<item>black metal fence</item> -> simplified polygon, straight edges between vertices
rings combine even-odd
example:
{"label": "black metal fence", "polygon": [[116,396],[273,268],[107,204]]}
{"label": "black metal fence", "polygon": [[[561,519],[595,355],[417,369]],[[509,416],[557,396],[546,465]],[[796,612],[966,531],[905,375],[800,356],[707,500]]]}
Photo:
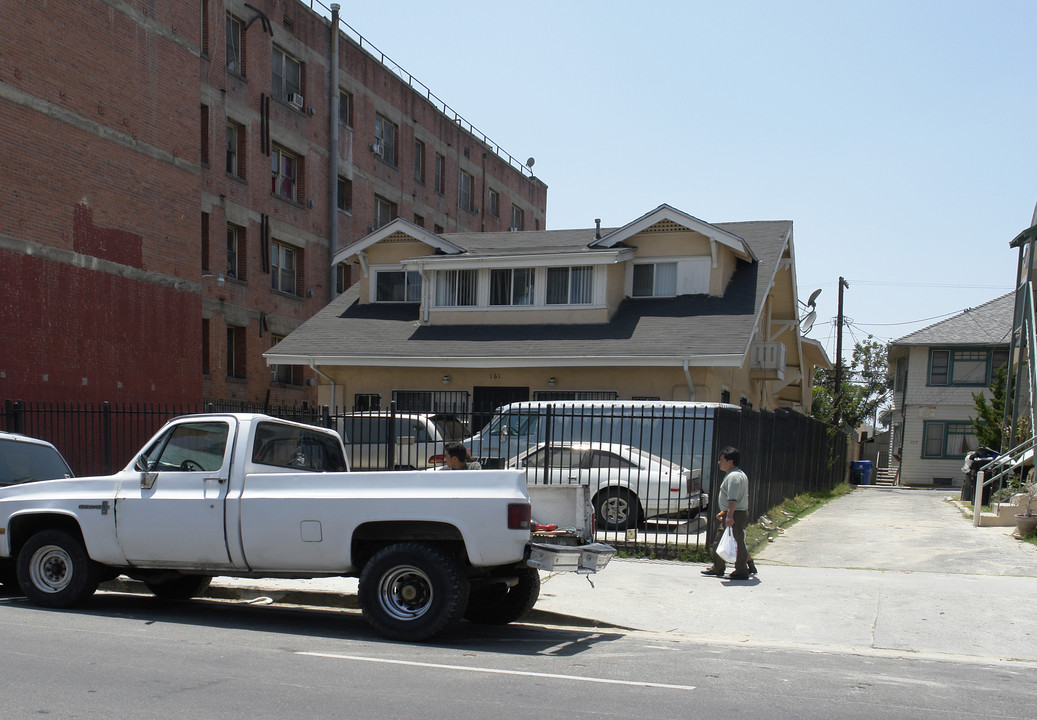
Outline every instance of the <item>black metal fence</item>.
{"label": "black metal fence", "polygon": [[5,401],[0,429],[46,439],[57,446],[78,476],[111,474],[130,464],[136,451],[171,417],[196,412],[263,412],[278,417],[336,429],[343,436],[353,469],[429,468],[442,463],[445,442],[460,438],[485,467],[522,467],[533,484],[589,483],[602,540],[633,549],[652,549],[664,553],[709,546],[718,528],[712,500],[720,483],[715,461],[722,447],[732,445],[742,450],[742,465],[750,480],[750,518],[757,518],[772,507],[803,492],[831,488],[846,478],[848,438],[831,426],[793,411],[766,412],[725,405],[665,403],[534,403],[496,413],[483,428],[470,428],[471,415],[396,411],[395,402],[385,411],[360,413],[305,406],[267,406],[220,401],[175,405],[133,404],[59,404]]}

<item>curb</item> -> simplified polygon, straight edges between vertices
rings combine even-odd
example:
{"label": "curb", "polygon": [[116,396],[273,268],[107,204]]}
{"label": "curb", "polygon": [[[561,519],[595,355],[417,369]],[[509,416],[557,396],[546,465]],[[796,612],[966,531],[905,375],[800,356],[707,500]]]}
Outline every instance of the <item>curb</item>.
{"label": "curb", "polygon": [[[257,586],[225,586],[215,585],[208,588],[200,597],[208,599],[227,600],[250,603],[262,598],[269,598],[274,604],[360,610],[359,598],[354,594],[299,590],[274,590]],[[598,620],[533,608],[522,618],[521,622],[571,627],[628,630],[635,629]],[[102,583],[98,589],[110,592],[143,595],[152,595],[143,582],[121,577],[114,580]]]}

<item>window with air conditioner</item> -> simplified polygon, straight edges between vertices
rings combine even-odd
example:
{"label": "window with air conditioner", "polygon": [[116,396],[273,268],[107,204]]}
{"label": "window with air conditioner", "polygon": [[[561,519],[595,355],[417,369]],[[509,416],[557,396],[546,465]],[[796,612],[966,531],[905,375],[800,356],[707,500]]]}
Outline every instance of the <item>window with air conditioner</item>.
{"label": "window with air conditioner", "polygon": [[298,295],[297,265],[299,250],[292,246],[274,241],[271,245],[271,286],[273,290],[293,295]]}
{"label": "window with air conditioner", "polygon": [[272,93],[274,97],[282,101],[287,102],[302,97],[302,63],[281,49],[275,46],[273,50],[272,83]]}
{"label": "window with air conditioner", "polygon": [[396,151],[397,125],[381,115],[376,115],[375,122],[375,140],[372,146],[372,151],[384,161],[394,166],[397,164]]}

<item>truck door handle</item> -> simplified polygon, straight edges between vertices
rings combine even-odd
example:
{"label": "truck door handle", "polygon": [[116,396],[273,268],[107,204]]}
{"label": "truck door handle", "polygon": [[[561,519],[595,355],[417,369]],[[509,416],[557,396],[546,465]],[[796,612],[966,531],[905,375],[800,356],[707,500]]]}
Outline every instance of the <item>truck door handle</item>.
{"label": "truck door handle", "polygon": [[226,481],[226,479],[222,477],[210,477],[208,478],[204,478],[204,481],[208,482],[209,481],[216,481],[220,484],[224,484]]}

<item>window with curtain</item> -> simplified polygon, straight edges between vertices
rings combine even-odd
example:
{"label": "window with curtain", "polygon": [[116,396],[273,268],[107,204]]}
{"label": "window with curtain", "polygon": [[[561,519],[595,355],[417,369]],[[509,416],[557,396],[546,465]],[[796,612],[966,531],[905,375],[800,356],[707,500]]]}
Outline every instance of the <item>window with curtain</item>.
{"label": "window with curtain", "polygon": [[436,306],[451,307],[474,306],[476,302],[476,270],[441,270],[436,272]]}
{"label": "window with curtain", "polygon": [[547,304],[590,304],[592,300],[592,288],[593,268],[589,266],[548,268],[547,277]]}
{"label": "window with curtain", "polygon": [[668,262],[666,263],[641,263],[633,266],[633,280],[632,297],[672,297],[676,295],[677,273],[677,262]]}
{"label": "window with curtain", "polygon": [[376,276],[376,302],[420,302],[421,290],[421,274],[416,271],[377,271]]}
{"label": "window with curtain", "polygon": [[533,268],[520,268],[518,269],[496,269],[491,271],[490,282],[490,305],[532,305],[534,298],[534,280],[535,272]]}

